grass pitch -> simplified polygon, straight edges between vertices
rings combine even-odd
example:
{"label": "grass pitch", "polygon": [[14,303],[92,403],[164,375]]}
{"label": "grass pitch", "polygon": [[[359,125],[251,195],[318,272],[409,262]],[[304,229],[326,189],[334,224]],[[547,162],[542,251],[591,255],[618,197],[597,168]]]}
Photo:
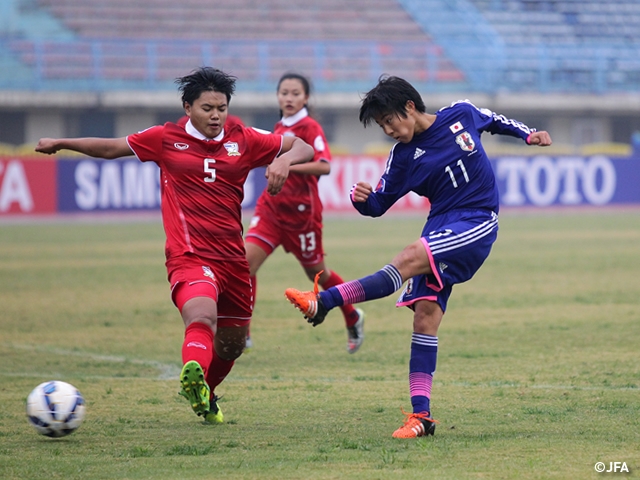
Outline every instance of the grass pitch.
{"label": "grass pitch", "polygon": [[[177,393],[183,325],[169,298],[164,266],[162,226],[158,223],[2,225],[0,235],[0,479],[74,478],[81,479],[312,479],[476,479],[600,478],[594,463],[624,462],[630,472],[624,477],[637,477],[640,464],[640,212],[622,212],[528,215],[502,214],[500,236],[488,261],[471,281],[455,288],[439,334],[439,357],[432,398],[433,414],[441,422],[434,437],[406,440],[391,439],[391,433],[404,421],[399,408],[410,410],[407,379],[411,329],[411,311],[394,307],[395,296],[360,305],[367,312],[365,345],[354,355],[346,354],[346,334],[340,311],[333,311],[322,325],[312,329],[283,297],[284,288],[311,286],[294,259],[278,250],[259,271],[258,300],[251,332],[256,347],[238,360],[231,374],[219,388],[226,424],[204,426]],[[348,280],[376,271],[419,235],[424,219],[399,218],[375,219],[327,219],[324,234],[328,265]],[[62,379],[78,387],[87,401],[87,418],[77,432],[60,440],[41,437],[26,423],[24,399],[40,381]]]}

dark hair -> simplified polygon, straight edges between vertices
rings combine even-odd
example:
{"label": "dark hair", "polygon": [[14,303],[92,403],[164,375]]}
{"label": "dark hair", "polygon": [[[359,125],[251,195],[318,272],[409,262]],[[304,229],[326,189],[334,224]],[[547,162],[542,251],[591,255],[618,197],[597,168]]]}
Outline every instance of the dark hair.
{"label": "dark hair", "polygon": [[425,105],[419,93],[410,83],[403,79],[395,76],[382,75],[379,79],[377,85],[364,95],[359,114],[359,120],[365,127],[374,121],[376,117],[380,117],[389,114],[396,114],[404,118],[407,118],[406,107],[407,101],[412,101],[418,112],[425,113],[426,109]]}
{"label": "dark hair", "polygon": [[235,87],[236,77],[230,75],[218,69],[211,67],[201,67],[187,76],[176,78],[175,83],[179,85],[179,90],[182,94],[182,102],[191,105],[206,91],[211,91],[225,94],[229,104],[232,95],[235,93]]}
{"label": "dark hair", "polygon": [[280,78],[278,82],[276,91],[279,91],[280,86],[283,81],[289,79],[299,80],[303,86],[304,91],[306,96],[310,95],[311,87],[309,79],[303,75],[293,72],[288,72],[283,74]]}

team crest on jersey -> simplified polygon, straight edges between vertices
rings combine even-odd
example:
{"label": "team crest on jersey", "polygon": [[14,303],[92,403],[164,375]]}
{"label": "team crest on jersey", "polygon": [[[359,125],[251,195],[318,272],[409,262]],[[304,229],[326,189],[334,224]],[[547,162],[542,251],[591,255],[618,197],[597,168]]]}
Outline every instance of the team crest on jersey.
{"label": "team crest on jersey", "polygon": [[386,183],[384,179],[382,178],[380,178],[375,190],[377,192],[384,191],[385,185]]}
{"label": "team crest on jersey", "polygon": [[174,147],[179,150],[185,150],[189,148],[189,145],[184,143],[174,143]]}
{"label": "team crest on jersey", "polygon": [[456,137],[456,142],[460,147],[464,151],[473,151],[475,148],[475,143],[471,135],[467,132],[463,132]]}
{"label": "team crest on jersey", "polygon": [[223,144],[224,148],[227,150],[228,156],[238,156],[240,155],[238,143],[236,142],[228,142]]}
{"label": "team crest on jersey", "polygon": [[412,295],[411,294],[413,290],[413,278],[410,278],[407,282],[404,292],[404,294],[408,295]]}
{"label": "team crest on jersey", "polygon": [[208,277],[215,281],[215,277],[214,274],[209,266],[202,266],[204,276]]}

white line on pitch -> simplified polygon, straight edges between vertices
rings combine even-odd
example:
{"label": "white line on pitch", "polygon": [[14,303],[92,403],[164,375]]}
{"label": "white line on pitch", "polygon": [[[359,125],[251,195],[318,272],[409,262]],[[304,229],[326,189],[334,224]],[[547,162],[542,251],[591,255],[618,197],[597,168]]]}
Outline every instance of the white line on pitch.
{"label": "white line on pitch", "polygon": [[104,355],[87,352],[63,349],[43,346],[11,344],[7,343],[2,343],[3,347],[21,350],[44,352],[51,354],[63,356],[73,356],[87,358],[93,360],[117,363],[131,363],[137,365],[142,365],[154,368],[159,371],[158,379],[162,380],[171,379],[178,379],[181,368],[174,364],[168,364],[150,360],[144,360],[120,356]]}

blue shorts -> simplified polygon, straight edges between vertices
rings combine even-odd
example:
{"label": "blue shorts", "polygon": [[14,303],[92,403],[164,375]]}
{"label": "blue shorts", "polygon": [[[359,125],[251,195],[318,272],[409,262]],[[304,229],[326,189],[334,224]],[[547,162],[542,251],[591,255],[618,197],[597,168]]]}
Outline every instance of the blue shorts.
{"label": "blue shorts", "polygon": [[409,279],[397,302],[397,306],[407,306],[411,308],[416,301],[423,300],[436,301],[445,312],[453,285],[464,282],[472,278],[488,256],[497,237],[498,227],[498,215],[492,212],[473,210],[457,210],[428,219],[423,229],[421,239],[428,255],[433,274],[416,276]]}

